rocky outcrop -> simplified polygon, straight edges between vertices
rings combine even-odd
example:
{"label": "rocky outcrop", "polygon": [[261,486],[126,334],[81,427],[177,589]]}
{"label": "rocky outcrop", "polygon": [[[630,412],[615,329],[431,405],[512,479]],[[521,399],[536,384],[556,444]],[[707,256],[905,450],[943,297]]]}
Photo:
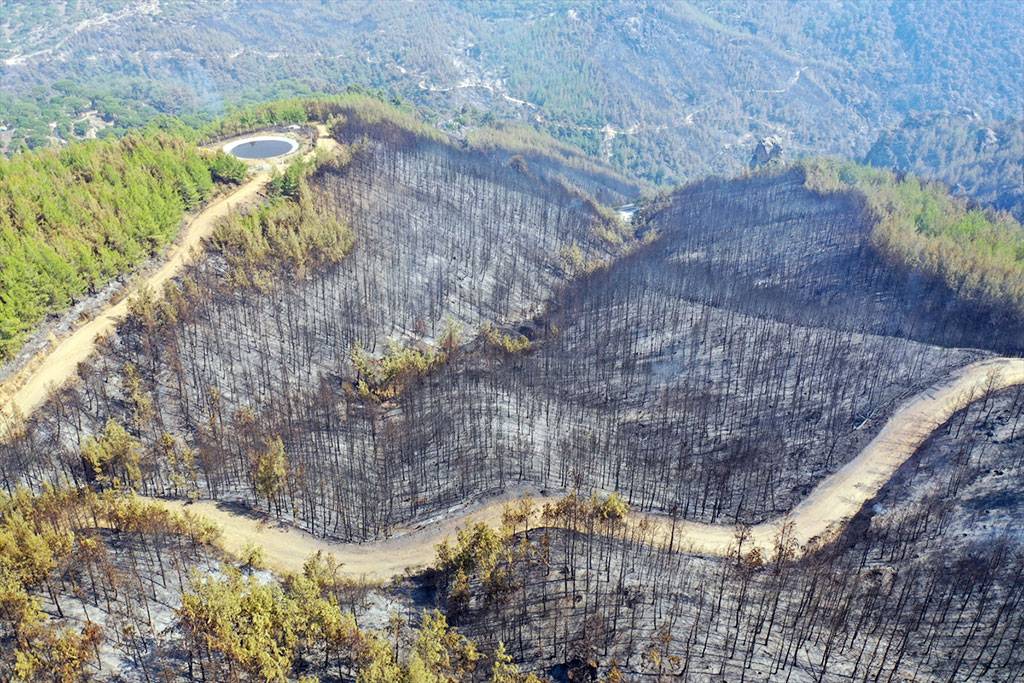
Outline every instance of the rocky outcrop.
{"label": "rocky outcrop", "polygon": [[864,159],[865,163],[880,168],[889,168],[901,172],[906,171],[911,163],[908,155],[907,138],[901,131],[883,132],[870,149]]}
{"label": "rocky outcrop", "polygon": [[783,148],[780,139],[776,136],[768,136],[761,139],[758,143],[751,157],[749,164],[751,169],[757,169],[765,167],[781,165],[783,161]]}

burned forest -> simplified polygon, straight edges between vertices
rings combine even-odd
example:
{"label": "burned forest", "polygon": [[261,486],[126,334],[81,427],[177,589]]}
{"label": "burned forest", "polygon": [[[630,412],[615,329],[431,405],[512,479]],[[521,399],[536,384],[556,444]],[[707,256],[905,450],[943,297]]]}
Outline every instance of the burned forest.
{"label": "burned forest", "polygon": [[[823,188],[809,162],[759,169],[731,178],[708,178],[660,193],[552,140],[504,125],[458,140],[367,94],[281,103],[222,124],[209,146],[255,131],[301,139],[291,161],[252,170],[253,195],[218,218],[195,257],[156,288],[138,287],[124,303],[126,314],[35,411],[5,417],[0,445],[0,613],[0,679],[54,680],[587,681],[1012,681],[1024,676],[1024,512],[1018,487],[1024,468],[1024,316],[1002,271],[960,283],[961,265],[939,268],[904,257],[879,239],[880,204],[854,185]],[[800,535],[797,524],[827,517],[821,491],[840,490],[854,512],[821,522],[822,533]],[[886,441],[931,400],[936,405],[918,440]],[[391,550],[394,572],[358,573],[354,557]],[[963,257],[936,246],[937,259]],[[203,515],[218,510],[223,528]]]}

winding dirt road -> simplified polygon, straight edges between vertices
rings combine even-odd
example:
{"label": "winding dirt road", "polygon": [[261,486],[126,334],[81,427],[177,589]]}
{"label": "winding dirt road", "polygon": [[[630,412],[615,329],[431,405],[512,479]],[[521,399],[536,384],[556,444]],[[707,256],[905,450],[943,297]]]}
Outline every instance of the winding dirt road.
{"label": "winding dirt road", "polygon": [[[185,225],[161,264],[128,287],[119,302],[112,304],[62,339],[39,360],[30,365],[30,370],[17,373],[7,382],[0,385],[0,419],[4,414],[27,416],[42,404],[54,389],[63,385],[74,375],[79,364],[87,359],[95,349],[97,338],[111,334],[127,313],[130,297],[145,287],[157,293],[162,291],[164,284],[180,273],[201,247],[203,240],[210,236],[218,222],[232,211],[253,201],[270,180],[274,164],[267,170],[265,162],[257,172],[231,192],[208,205]],[[318,126],[317,149],[334,149],[335,141],[326,136],[326,127]],[[284,158],[276,166],[283,166],[291,158]],[[310,150],[306,156],[312,155],[315,150]]]}
{"label": "winding dirt road", "polygon": [[[788,515],[751,527],[741,549],[745,554],[757,546],[766,558],[774,557],[776,543],[783,525],[789,525],[788,534],[798,552],[813,541],[829,542],[931,435],[957,411],[989,392],[1024,383],[1024,358],[997,358],[976,362],[955,372],[951,377],[903,402],[875,438],[850,462],[818,484]],[[385,540],[360,544],[333,542],[260,517],[233,512],[210,501],[192,502],[157,500],[167,508],[180,512],[186,509],[222,527],[224,549],[237,555],[248,545],[261,545],[268,568],[283,573],[300,571],[308,556],[318,551],[332,554],[343,563],[342,574],[372,580],[385,580],[432,563],[436,545],[463,527],[479,521],[499,527],[506,504],[529,496],[537,507],[560,500],[562,495],[538,495],[535,490],[521,488],[445,516],[443,520],[398,530]],[[709,556],[733,555],[737,545],[736,526],[679,521],[658,514],[630,513],[625,523],[645,526],[647,535],[656,545]],[[531,529],[543,527],[538,514],[528,522]]]}

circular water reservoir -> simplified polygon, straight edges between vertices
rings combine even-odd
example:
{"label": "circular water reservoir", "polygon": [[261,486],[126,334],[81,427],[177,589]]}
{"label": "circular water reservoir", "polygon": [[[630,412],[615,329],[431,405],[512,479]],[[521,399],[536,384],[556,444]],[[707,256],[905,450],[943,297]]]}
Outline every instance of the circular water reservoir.
{"label": "circular water reservoir", "polygon": [[285,155],[293,152],[299,147],[297,142],[289,138],[277,136],[254,136],[231,142],[224,146],[224,151],[239,158],[249,160],[266,159]]}

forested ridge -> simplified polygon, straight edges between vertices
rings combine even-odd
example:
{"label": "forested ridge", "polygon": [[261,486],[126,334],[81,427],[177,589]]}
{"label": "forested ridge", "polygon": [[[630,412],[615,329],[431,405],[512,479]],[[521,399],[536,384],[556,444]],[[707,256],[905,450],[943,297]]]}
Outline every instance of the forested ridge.
{"label": "forested ridge", "polygon": [[170,133],[153,131],[133,133],[120,140],[80,142],[63,149],[24,153],[0,162],[0,360],[6,360],[18,347],[19,340],[48,314],[63,311],[75,299],[90,293],[154,255],[176,235],[186,211],[197,207],[214,191],[218,183],[240,183],[245,173],[244,163],[223,154],[202,152],[193,142]]}
{"label": "forested ridge", "polygon": [[1024,219],[1024,119],[996,120],[983,120],[974,112],[962,112],[958,115],[946,113],[928,115],[908,116],[898,127],[881,133],[864,158],[864,162],[870,165],[940,181],[950,186],[953,194],[996,209],[1011,212],[1019,221]]}
{"label": "forested ridge", "polygon": [[807,186],[819,192],[853,190],[864,196],[873,220],[872,243],[879,252],[896,266],[920,271],[942,281],[957,295],[982,304],[1003,307],[1018,313],[1024,312],[1024,227],[1008,214],[968,207],[964,201],[951,198],[945,189],[936,184],[928,184],[912,176],[897,178],[892,172],[872,169],[848,162],[828,161],[810,161],[803,164]]}

